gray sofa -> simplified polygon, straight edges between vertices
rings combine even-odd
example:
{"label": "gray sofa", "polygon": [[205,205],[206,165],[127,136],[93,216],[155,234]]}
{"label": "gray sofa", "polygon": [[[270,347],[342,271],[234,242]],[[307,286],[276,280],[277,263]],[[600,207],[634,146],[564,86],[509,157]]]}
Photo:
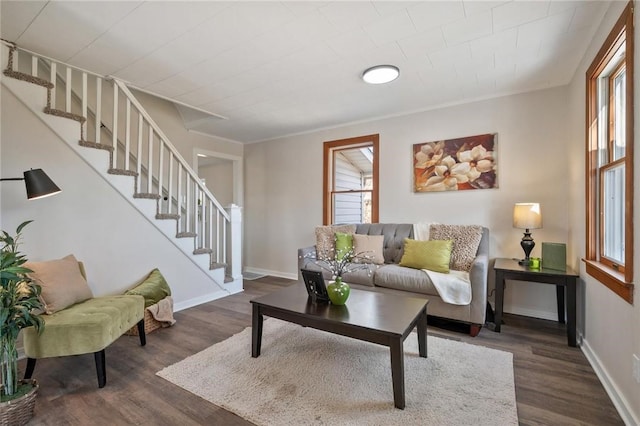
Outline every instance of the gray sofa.
{"label": "gray sofa", "polygon": [[[361,269],[344,275],[343,279],[354,288],[388,293],[411,294],[429,299],[428,314],[434,316],[471,324],[470,335],[475,336],[485,322],[489,255],[489,230],[484,228],[475,259],[469,272],[472,291],[472,302],[468,305],[454,305],[446,303],[440,298],[428,275],[421,270],[404,267],[398,265],[402,257],[405,238],[413,238],[413,224],[357,224],[356,234],[377,235],[384,235],[383,252],[385,265],[371,265],[366,269]],[[331,274],[314,263],[315,246],[298,249],[298,280],[302,282],[300,268],[322,271],[325,279],[332,279]]]}

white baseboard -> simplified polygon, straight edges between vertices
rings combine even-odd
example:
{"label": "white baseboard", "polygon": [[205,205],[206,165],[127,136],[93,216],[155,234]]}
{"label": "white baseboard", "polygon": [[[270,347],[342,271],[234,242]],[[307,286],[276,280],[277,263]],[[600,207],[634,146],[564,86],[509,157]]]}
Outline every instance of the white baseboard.
{"label": "white baseboard", "polygon": [[174,312],[176,312],[205,303],[225,297],[230,295],[230,293],[226,291],[220,291],[211,293],[194,298],[183,301],[174,305]]}
{"label": "white baseboard", "polygon": [[597,355],[590,346],[587,340],[580,336],[582,341],[580,348],[585,355],[613,403],[625,424],[628,425],[640,425],[640,418],[636,417],[633,412],[629,409],[629,405],[625,397],[619,390],[615,383],[610,376]]}
{"label": "white baseboard", "polygon": [[257,274],[265,275],[269,275],[282,278],[297,280],[298,278],[297,274],[283,272],[251,267],[244,267],[244,271]]}

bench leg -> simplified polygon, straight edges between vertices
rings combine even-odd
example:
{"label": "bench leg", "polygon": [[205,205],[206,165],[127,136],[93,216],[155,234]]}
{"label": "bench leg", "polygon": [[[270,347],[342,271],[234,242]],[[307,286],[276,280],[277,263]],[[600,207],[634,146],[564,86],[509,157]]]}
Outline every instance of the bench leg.
{"label": "bench leg", "polygon": [[146,344],[146,337],[144,327],[144,319],[143,319],[137,323],[137,327],[141,346],[145,346]]}
{"label": "bench leg", "polygon": [[24,376],[24,379],[31,379],[32,376],[35,368],[36,363],[36,359],[32,358],[27,358],[27,364]]}
{"label": "bench leg", "polygon": [[105,356],[105,349],[94,353],[99,388],[103,388],[106,384],[106,377]]}

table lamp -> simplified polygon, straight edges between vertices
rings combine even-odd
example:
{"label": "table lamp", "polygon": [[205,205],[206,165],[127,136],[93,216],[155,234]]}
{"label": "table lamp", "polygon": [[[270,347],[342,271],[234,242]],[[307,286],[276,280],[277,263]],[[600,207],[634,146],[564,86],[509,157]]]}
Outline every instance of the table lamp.
{"label": "table lamp", "polygon": [[519,261],[519,265],[528,266],[530,261],[529,256],[535,245],[533,238],[531,236],[530,229],[535,229],[542,228],[542,217],[539,203],[516,203],[513,212],[513,228],[525,229],[524,235],[521,241],[521,246],[523,249],[525,254],[525,258]]}

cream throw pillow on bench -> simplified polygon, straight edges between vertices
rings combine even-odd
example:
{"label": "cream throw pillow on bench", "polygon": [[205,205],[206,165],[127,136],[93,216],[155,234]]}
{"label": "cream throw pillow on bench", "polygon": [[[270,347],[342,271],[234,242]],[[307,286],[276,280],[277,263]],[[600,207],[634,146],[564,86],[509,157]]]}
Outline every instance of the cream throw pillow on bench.
{"label": "cream throw pillow on bench", "polygon": [[61,259],[39,262],[25,262],[24,267],[32,270],[32,273],[27,274],[35,283],[41,286],[42,291],[40,297],[44,305],[45,314],[51,314],[64,309],[74,304],[84,301],[93,297],[91,290],[81,273],[78,261],[73,255],[69,255]]}

